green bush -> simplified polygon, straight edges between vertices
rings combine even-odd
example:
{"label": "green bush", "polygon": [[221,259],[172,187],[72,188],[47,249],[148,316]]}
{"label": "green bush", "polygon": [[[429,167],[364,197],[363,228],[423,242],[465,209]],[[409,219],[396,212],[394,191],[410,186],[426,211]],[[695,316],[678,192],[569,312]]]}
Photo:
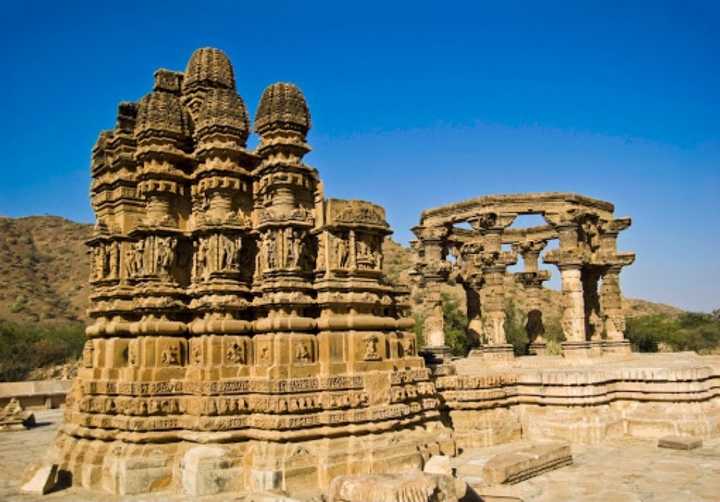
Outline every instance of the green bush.
{"label": "green bush", "polygon": [[634,350],[642,352],[657,352],[661,344],[675,351],[695,351],[699,353],[707,353],[716,350],[720,347],[720,321],[710,314],[698,313],[685,313],[675,318],[661,314],[636,317],[627,320],[626,336],[630,341]]}
{"label": "green bush", "polygon": [[468,320],[466,314],[460,309],[458,301],[450,295],[443,293],[441,296],[443,312],[445,340],[453,355],[466,357],[472,346],[472,342],[466,331]]}
{"label": "green bush", "polygon": [[529,341],[525,326],[526,320],[525,316],[517,309],[513,301],[509,299],[505,306],[505,316],[504,329],[508,343],[513,346],[513,350],[516,356],[524,355],[528,355]]}
{"label": "green bush", "polygon": [[25,379],[32,370],[52,365],[61,364],[79,357],[82,351],[85,340],[83,324],[78,323],[55,325],[44,325],[25,323],[17,323],[0,320],[0,381],[15,381]]}

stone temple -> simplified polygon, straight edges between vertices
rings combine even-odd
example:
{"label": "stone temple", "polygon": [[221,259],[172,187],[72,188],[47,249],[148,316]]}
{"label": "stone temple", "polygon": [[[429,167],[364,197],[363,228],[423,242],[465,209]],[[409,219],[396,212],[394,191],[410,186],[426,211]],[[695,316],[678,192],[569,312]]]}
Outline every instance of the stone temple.
{"label": "stone temple", "polygon": [[[58,441],[62,467],[71,473],[74,484],[124,494],[170,489],[198,495],[209,491],[283,488],[290,491],[326,485],[337,475],[360,471],[385,472],[421,465],[424,457],[453,447],[449,431],[440,424],[436,393],[415,343],[407,313],[408,291],[390,285],[382,274],[382,241],[390,232],[383,208],[360,200],[325,199],[318,171],[303,163],[311,120],[304,96],[294,84],[271,84],[263,93],[253,123],[260,143],[253,152],[246,147],[250,126],[246,105],[236,91],[232,64],[220,50],[205,48],[194,52],[184,73],[157,70],[153,89],[137,103],[120,103],[116,128],[102,132],[93,151],[91,197],[97,219],[96,232],[89,244],[93,261],[91,318],[81,369],[67,405],[66,422]],[[215,481],[212,490],[203,484],[211,472]]]}
{"label": "stone temple", "polygon": [[[376,500],[456,501],[447,477],[421,473],[441,466],[450,475],[448,460],[467,450],[527,441],[561,440],[561,445],[533,444],[526,451],[502,454],[500,464],[488,467],[488,479],[511,483],[572,461],[568,444],[593,444],[620,437],[659,438],[664,436],[706,438],[720,436],[720,358],[693,354],[634,355],[625,339],[619,274],[636,256],[617,250],[617,234],[630,226],[630,219],[616,217],[610,203],[575,194],[547,193],[488,196],[424,211],[415,232],[415,286],[424,289],[426,347],[417,347],[408,289],[393,285],[383,276],[383,240],[391,233],[383,208],[361,200],[325,199],[319,172],[304,163],[311,120],[304,94],[293,84],[273,83],[263,92],[252,123],[259,145],[247,148],[251,127],[246,105],[236,90],[232,64],[220,50],[207,48],[195,51],[183,72],[156,70],[153,89],[137,103],[120,103],[115,128],[101,133],[93,150],[91,196],[97,222],[89,247],[92,261],[90,322],[80,370],[66,401],[65,422],[49,455],[60,473],[75,486],[122,495],[162,492],[190,496],[282,492],[303,500],[328,492],[334,502],[372,502]],[[468,333],[477,346],[467,358],[452,359],[445,345],[440,287],[453,278],[467,293]],[[539,292],[550,271],[539,268],[541,261],[558,267],[562,285],[562,355],[547,354]],[[505,282],[511,274],[528,296],[527,328],[532,356],[515,357],[504,333]],[[510,226],[519,215],[540,214],[546,224],[522,229]],[[507,269],[522,256],[525,270],[513,273]]]}

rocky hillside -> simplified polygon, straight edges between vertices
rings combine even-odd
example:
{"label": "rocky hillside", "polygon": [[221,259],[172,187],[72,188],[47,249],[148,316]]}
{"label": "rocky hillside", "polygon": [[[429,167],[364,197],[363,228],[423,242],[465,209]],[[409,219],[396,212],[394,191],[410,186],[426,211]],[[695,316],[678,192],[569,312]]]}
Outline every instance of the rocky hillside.
{"label": "rocky hillside", "polygon": [[[0,290],[0,319],[19,321],[45,321],[64,322],[85,320],[89,289],[87,284],[89,272],[89,261],[83,242],[91,236],[92,225],[72,222],[55,216],[34,216],[16,219],[0,217],[0,276],[2,283]],[[388,239],[385,244],[385,272],[394,282],[408,284],[408,272],[412,265],[412,254],[408,248]],[[681,313],[681,309],[642,300],[625,299],[626,315],[631,316],[660,313],[674,315]],[[548,318],[559,317],[560,309],[560,294],[556,291],[546,290],[543,297],[544,311]],[[509,280],[508,287],[519,309],[523,308],[522,291]],[[448,286],[446,290],[462,303],[465,299],[461,286]],[[419,306],[421,290],[414,297],[415,306]]]}
{"label": "rocky hillside", "polygon": [[16,219],[0,217],[0,319],[16,321],[73,321],[84,320],[89,290],[88,286],[89,264],[85,250],[84,241],[90,237],[92,229],[91,225],[72,222],[59,217],[47,216],[34,216]]}

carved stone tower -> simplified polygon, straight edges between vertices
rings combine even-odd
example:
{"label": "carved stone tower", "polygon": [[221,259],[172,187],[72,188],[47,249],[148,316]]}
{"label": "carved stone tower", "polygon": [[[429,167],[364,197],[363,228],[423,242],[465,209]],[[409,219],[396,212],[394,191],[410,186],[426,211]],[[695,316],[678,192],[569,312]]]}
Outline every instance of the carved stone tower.
{"label": "carved stone tower", "polygon": [[250,131],[247,108],[236,90],[232,64],[220,50],[207,48],[194,52],[184,73],[158,69],[153,90],[137,103],[121,103],[116,128],[101,133],[93,152],[91,197],[97,218],[96,233],[88,243],[93,258],[91,317],[81,370],[67,401],[66,421],[56,442],[60,468],[72,474],[73,483],[122,495],[167,490],[194,496],[222,492],[239,493],[278,488],[294,493],[318,491],[339,474],[399,470],[418,465],[430,454],[453,449],[448,432],[439,422],[435,389],[417,351],[407,304],[408,291],[388,285],[382,273],[382,241],[390,232],[383,208],[365,201],[325,200],[318,172],[303,162],[311,121],[304,95],[293,84],[277,83],[264,90],[254,121],[260,143],[254,152],[245,147]]}

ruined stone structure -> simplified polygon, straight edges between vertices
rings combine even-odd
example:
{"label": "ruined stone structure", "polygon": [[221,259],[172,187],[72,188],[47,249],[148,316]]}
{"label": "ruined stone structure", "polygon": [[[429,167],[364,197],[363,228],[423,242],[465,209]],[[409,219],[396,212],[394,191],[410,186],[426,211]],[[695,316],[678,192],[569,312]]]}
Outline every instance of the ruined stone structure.
{"label": "ruined stone structure", "polygon": [[[629,345],[623,334],[625,324],[622,308],[619,275],[622,268],[634,262],[635,254],[617,252],[618,233],[630,226],[630,218],[615,218],[612,204],[580,195],[565,193],[526,194],[487,196],[424,211],[419,225],[413,229],[418,240],[412,243],[417,255],[416,278],[425,290],[426,318],[424,330],[429,352],[439,356],[447,352],[444,341],[440,288],[451,276],[464,286],[467,298],[468,330],[481,347],[472,354],[494,358],[512,357],[512,350],[504,333],[505,278],[508,267],[522,257],[525,270],[514,274],[528,295],[527,329],[531,352],[540,353],[544,350],[542,314],[538,301],[543,282],[550,278],[549,271],[539,269],[538,262],[541,254],[551,240],[559,240],[559,247],[543,253],[543,263],[557,265],[561,275],[563,302],[562,326],[565,337],[563,348],[567,356],[607,352],[629,352]],[[518,215],[541,214],[547,225],[518,229],[510,227]]]}
{"label": "ruined stone structure", "polygon": [[[569,443],[595,443],[627,435],[646,438],[681,436],[671,444],[691,444],[720,434],[720,357],[691,354],[632,354],[624,337],[619,273],[635,256],[617,251],[617,234],[631,224],[629,218],[615,218],[611,204],[575,194],[553,193],[489,196],[426,211],[415,230],[416,278],[425,291],[427,353],[442,359],[445,352],[440,286],[451,277],[465,286],[470,332],[480,346],[466,359],[444,360],[431,375],[418,351],[409,312],[409,290],[390,285],[383,276],[383,240],[390,232],[383,208],[365,201],[325,199],[318,172],[303,162],[311,120],[306,100],[296,86],[279,82],[265,89],[253,121],[258,147],[249,150],[250,117],[236,89],[233,68],[223,52],[206,48],[194,52],[184,73],[158,69],[153,90],[137,103],[120,103],[116,128],[101,133],[93,151],[91,196],[98,223],[88,244],[92,261],[90,323],[80,369],[66,400],[65,419],[54,447],[26,486],[43,493],[62,477],[77,486],[124,495],[166,491],[198,496],[222,493],[248,495],[247,500],[315,500],[324,491],[334,501],[478,501],[474,491],[451,477],[450,457],[460,450],[512,443],[512,449],[487,458],[481,473],[487,484],[516,482],[572,462]],[[522,255],[524,271],[513,274],[528,294],[527,330],[536,356],[514,358],[503,329],[507,269]],[[550,272],[539,267],[540,256],[553,239],[560,244],[542,255],[544,263],[558,266],[562,280],[564,357],[545,354],[539,293]],[[510,227],[518,215],[541,214],[547,224],[523,229]],[[17,423],[21,411],[14,404],[1,413],[0,421]],[[472,478],[478,471],[473,459],[456,471]]]}
{"label": "ruined stone structure", "polygon": [[74,484],[121,494],[169,490],[195,495],[283,488],[294,493],[325,487],[336,475],[397,471],[420,465],[428,455],[453,448],[448,432],[439,422],[436,392],[417,350],[408,311],[408,291],[388,285],[382,274],[382,241],[390,232],[383,208],[365,201],[325,199],[318,172],[303,162],[311,120],[304,96],[293,84],[275,83],[264,91],[253,122],[260,143],[254,151],[246,148],[251,123],[243,99],[237,94],[232,64],[220,50],[206,48],[194,52],[184,72],[157,70],[153,89],[137,103],[120,103],[115,129],[102,132],[93,150],[91,198],[97,219],[95,235],[88,243],[93,261],[91,308],[83,364],[67,402],[65,422],[57,442],[60,468],[71,473]]}

